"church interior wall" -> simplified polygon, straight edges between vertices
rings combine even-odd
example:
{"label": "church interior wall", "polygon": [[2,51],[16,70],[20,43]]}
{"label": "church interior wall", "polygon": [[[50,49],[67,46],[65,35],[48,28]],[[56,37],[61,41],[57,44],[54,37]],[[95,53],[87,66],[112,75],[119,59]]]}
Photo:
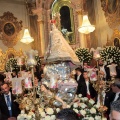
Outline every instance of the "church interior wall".
{"label": "church interior wall", "polygon": [[101,1],[99,0],[94,0],[95,12],[96,20],[96,24],[95,26],[96,30],[95,28],[97,38],[98,40],[98,46],[100,47],[104,47],[106,45],[107,41],[108,38],[110,41],[113,35],[113,32],[114,30],[110,28],[107,21],[106,20],[104,11],[102,9],[101,5]]}
{"label": "church interior wall", "polygon": [[[25,8],[26,10],[23,0],[22,1],[20,0],[16,0],[18,1],[14,0],[10,1],[12,0],[0,0],[0,16],[2,16],[4,12],[10,11],[9,12],[13,13],[13,14],[17,19],[18,21],[22,20],[22,24],[23,26],[21,31],[20,32],[20,38],[17,43],[14,47],[15,50],[18,50],[23,49],[21,50],[26,51],[30,49],[31,49],[31,45],[30,44],[26,45],[26,44],[20,42],[21,37],[22,39],[24,29],[26,28],[24,27],[28,27],[28,20],[26,20],[27,18],[25,13],[25,11],[26,13]],[[9,47],[6,47],[3,43],[1,39],[0,42],[0,50],[1,48],[4,53],[8,48]]]}

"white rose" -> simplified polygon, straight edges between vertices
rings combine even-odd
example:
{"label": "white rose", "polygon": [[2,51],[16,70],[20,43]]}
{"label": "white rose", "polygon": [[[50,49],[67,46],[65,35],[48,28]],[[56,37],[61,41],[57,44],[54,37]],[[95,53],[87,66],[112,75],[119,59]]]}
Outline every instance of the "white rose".
{"label": "white rose", "polygon": [[28,115],[27,118],[29,120],[33,117],[30,115]]}
{"label": "white rose", "polygon": [[100,106],[100,104],[96,104],[96,105],[93,106],[98,109]]}
{"label": "white rose", "polygon": [[40,113],[41,117],[45,117],[46,116],[45,112],[42,112]]}
{"label": "white rose", "polygon": [[60,110],[60,108],[57,108],[56,110],[57,114]]}
{"label": "white rose", "polygon": [[101,120],[101,116],[95,116],[95,120]]}
{"label": "white rose", "polygon": [[27,118],[27,114],[23,114],[23,118]]}
{"label": "white rose", "polygon": [[80,115],[81,113],[84,117],[86,115],[86,111],[84,110],[80,110]]}
{"label": "white rose", "polygon": [[80,99],[84,102],[88,100],[88,99],[89,98],[85,97]]}
{"label": "white rose", "polygon": [[89,99],[86,97],[84,97],[84,101],[87,101]]}
{"label": "white rose", "polygon": [[93,105],[95,102],[92,98],[91,100],[90,98],[89,103]]}
{"label": "white rose", "polygon": [[80,112],[76,109],[72,109],[77,113]]}
{"label": "white rose", "polygon": [[17,120],[20,120],[21,118],[21,116],[19,114],[17,117]]}
{"label": "white rose", "polygon": [[52,115],[51,118],[51,120],[55,120],[56,119],[55,115]]}
{"label": "white rose", "polygon": [[83,103],[80,103],[80,107],[84,109],[85,107],[86,109],[87,105]]}
{"label": "white rose", "polygon": [[30,112],[27,114],[32,116],[32,118],[35,118],[35,114],[32,112]]}
{"label": "white rose", "polygon": [[40,113],[44,111],[42,110],[44,109],[40,108],[38,109]]}
{"label": "white rose", "polygon": [[45,119],[43,120],[51,120],[51,117],[49,116],[45,116]]}
{"label": "white rose", "polygon": [[21,110],[21,114],[24,114],[26,112],[23,110]]}
{"label": "white rose", "polygon": [[82,94],[79,94],[78,97],[81,98],[82,96]]}
{"label": "white rose", "polygon": [[95,114],[96,113],[96,109],[95,108],[91,108],[90,111],[91,114]]}
{"label": "white rose", "polygon": [[74,108],[77,108],[78,106],[77,102],[76,104],[75,102],[73,105]]}
{"label": "white rose", "polygon": [[94,118],[93,117],[89,117],[89,120],[94,120]]}
{"label": "white rose", "polygon": [[47,108],[46,111],[47,114],[52,115],[54,112],[52,108]]}
{"label": "white rose", "polygon": [[107,118],[102,118],[102,120],[107,120]]}

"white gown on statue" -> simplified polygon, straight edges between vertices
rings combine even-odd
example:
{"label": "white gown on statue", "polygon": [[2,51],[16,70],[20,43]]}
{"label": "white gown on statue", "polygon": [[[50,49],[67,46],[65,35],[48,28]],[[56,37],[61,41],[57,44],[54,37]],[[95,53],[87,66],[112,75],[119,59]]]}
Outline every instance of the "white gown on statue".
{"label": "white gown on statue", "polygon": [[77,65],[77,64],[79,65],[80,63],[76,55],[75,56],[75,52],[73,50],[64,38],[61,32],[57,29],[55,25],[53,23],[52,27],[52,31],[50,31],[50,36],[49,43],[46,54],[45,55],[45,62],[50,63],[56,62],[59,61],[71,61],[72,63]]}

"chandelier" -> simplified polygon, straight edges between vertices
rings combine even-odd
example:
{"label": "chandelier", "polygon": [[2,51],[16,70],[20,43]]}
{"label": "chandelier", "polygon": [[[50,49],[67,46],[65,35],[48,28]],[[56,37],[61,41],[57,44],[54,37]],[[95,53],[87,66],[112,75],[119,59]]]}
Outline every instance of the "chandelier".
{"label": "chandelier", "polygon": [[[29,30],[27,29],[24,30],[24,33],[22,39],[20,40],[22,43],[28,44],[34,41],[34,39],[30,36]],[[25,2],[25,6],[24,7],[25,8],[24,11],[25,11],[25,25],[28,26],[27,28],[30,28],[29,25],[31,24],[29,23],[30,21],[29,21],[29,18],[28,15],[29,15],[28,10],[26,6],[27,5],[27,1],[26,0],[23,1]],[[27,20],[28,20],[28,21]],[[28,24],[28,25],[27,25]],[[26,27],[25,28],[26,28]]]}
{"label": "chandelier", "polygon": [[31,37],[28,29],[26,29],[25,28],[23,37],[20,41],[26,44],[28,44],[34,41],[35,40]]}
{"label": "chandelier", "polygon": [[78,31],[82,33],[87,34],[94,31],[95,30],[95,26],[90,24],[90,22],[87,15],[84,15],[83,18],[82,26],[78,28]]}

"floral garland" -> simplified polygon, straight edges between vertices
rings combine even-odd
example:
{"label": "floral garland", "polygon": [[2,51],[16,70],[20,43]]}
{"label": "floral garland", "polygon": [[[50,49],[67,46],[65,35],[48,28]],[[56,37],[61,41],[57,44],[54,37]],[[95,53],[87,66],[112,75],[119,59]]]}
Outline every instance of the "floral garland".
{"label": "floral garland", "polygon": [[83,48],[78,48],[75,52],[78,57],[78,58],[80,62],[87,61],[89,63],[92,58],[92,54],[87,50],[89,49]]}
{"label": "floral garland", "polygon": [[[80,94],[77,96],[76,94],[75,101],[77,101],[72,103],[74,104],[70,105],[67,105],[67,108],[71,108],[72,109],[78,114],[79,118],[79,120],[84,120],[82,119],[91,120],[107,120],[106,118],[102,118],[101,115],[102,114],[98,111],[100,108],[100,106],[96,105],[94,101],[95,100],[90,99],[90,100],[86,97],[82,97],[82,95]],[[40,120],[54,120],[56,119],[56,115],[60,110],[60,108],[39,108],[38,111],[39,109]],[[30,119],[35,120],[32,118],[36,116],[35,115],[33,112],[31,112],[27,114],[26,115],[24,111],[21,111],[21,115],[20,113],[19,116],[18,115],[17,120],[23,120],[21,119],[26,118],[26,120],[32,120]]]}
{"label": "floral garland", "polygon": [[107,62],[107,64],[110,64],[111,63],[111,59],[114,63],[119,64],[120,62],[120,51],[118,47],[112,46],[110,46],[105,48],[100,52],[101,58],[101,59]]}
{"label": "floral garland", "polygon": [[5,67],[6,71],[9,71],[16,70],[20,67],[17,65],[17,59],[13,58],[12,58],[8,59],[8,60]]}

